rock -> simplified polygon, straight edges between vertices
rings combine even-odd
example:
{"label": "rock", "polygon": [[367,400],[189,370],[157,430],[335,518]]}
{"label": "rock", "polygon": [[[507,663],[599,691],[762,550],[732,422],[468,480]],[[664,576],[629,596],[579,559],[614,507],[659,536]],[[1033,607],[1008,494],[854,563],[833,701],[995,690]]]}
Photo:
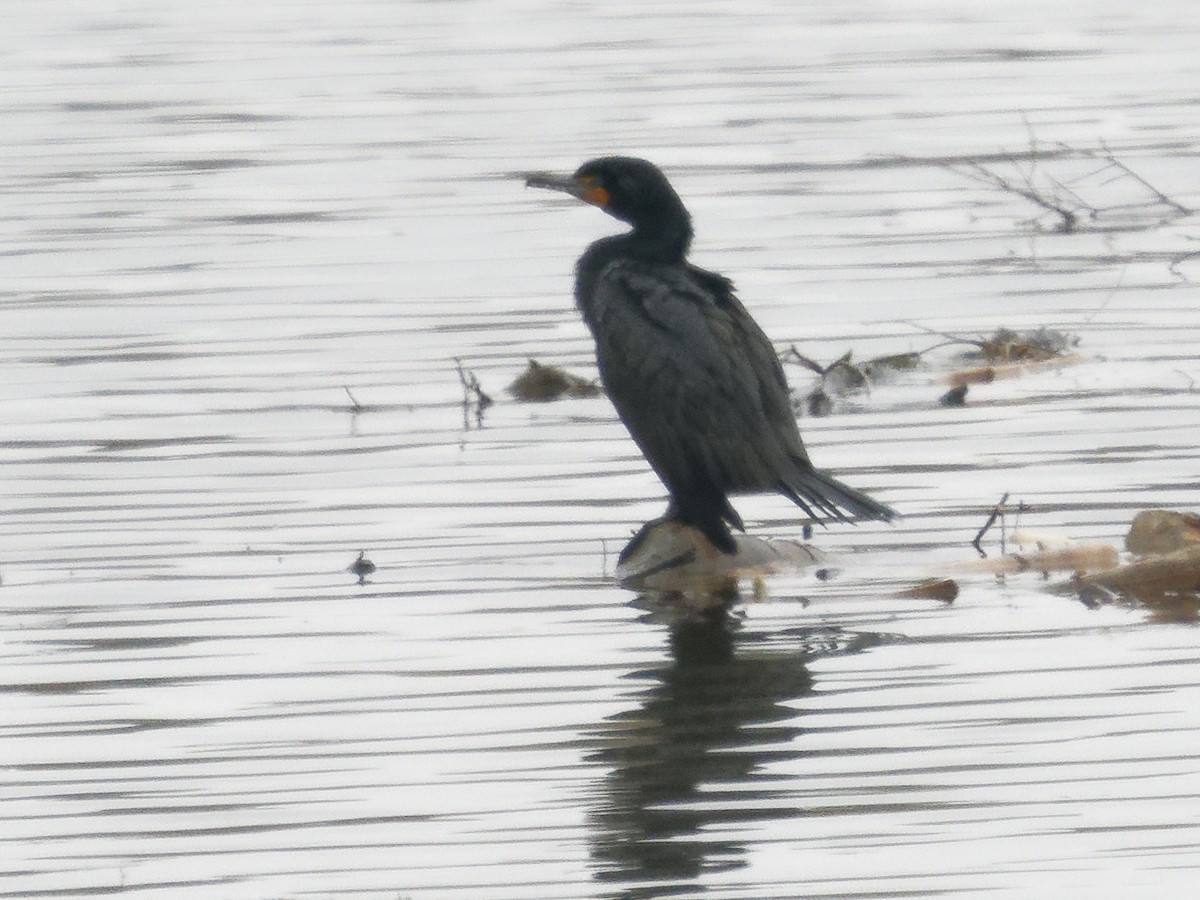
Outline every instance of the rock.
{"label": "rock", "polygon": [[743,577],[752,578],[775,572],[799,569],[823,560],[822,554],[811,546],[791,540],[768,540],[742,535],[735,536],[736,552],[732,555],[721,552],[697,529],[670,519],[658,519],[644,525],[620,554],[615,574],[623,586],[636,590],[722,593]]}
{"label": "rock", "polygon": [[1125,540],[1126,548],[1131,552],[1140,556],[1171,553],[1175,551],[1200,545],[1200,516],[1161,509],[1140,511],[1134,519]]}
{"label": "rock", "polygon": [[556,400],[562,397],[591,397],[598,396],[603,392],[596,383],[571,374],[557,367],[544,365],[531,359],[526,370],[509,385],[508,392],[516,399],[521,401],[544,402]]}

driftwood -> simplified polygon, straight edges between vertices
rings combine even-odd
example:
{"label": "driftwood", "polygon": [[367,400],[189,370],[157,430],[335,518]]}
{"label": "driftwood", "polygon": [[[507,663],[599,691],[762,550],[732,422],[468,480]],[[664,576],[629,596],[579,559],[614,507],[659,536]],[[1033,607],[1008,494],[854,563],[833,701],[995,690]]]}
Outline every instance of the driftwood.
{"label": "driftwood", "polygon": [[1056,368],[1063,365],[1078,363],[1083,359],[1079,354],[1070,353],[1046,359],[993,364],[961,368],[945,374],[940,378],[944,383],[956,388],[977,384],[984,384],[1019,377],[1039,371]]}
{"label": "driftwood", "polygon": [[1006,574],[1031,571],[1045,574],[1064,571],[1078,573],[1102,570],[1117,565],[1119,551],[1111,545],[1104,542],[1056,547],[1043,547],[1027,552],[1008,553],[995,558],[980,559],[954,567],[955,572],[988,572],[998,574]]}

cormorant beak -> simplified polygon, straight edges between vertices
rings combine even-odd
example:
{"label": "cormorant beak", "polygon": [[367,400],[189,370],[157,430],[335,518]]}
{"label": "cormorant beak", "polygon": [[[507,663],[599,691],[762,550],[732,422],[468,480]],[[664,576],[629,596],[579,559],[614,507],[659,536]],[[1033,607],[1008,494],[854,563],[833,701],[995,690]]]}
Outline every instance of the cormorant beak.
{"label": "cormorant beak", "polygon": [[598,184],[596,180],[589,176],[559,176],[547,173],[529,173],[525,179],[525,187],[530,187],[553,190],[567,193],[585,202],[602,208],[606,207],[610,199],[609,192]]}

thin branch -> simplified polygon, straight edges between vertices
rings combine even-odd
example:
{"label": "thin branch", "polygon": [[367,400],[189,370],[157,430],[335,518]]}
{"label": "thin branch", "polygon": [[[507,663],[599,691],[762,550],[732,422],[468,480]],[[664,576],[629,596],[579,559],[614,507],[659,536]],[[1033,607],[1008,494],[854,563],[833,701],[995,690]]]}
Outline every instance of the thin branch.
{"label": "thin branch", "polygon": [[827,368],[822,366],[817,362],[801,353],[793,343],[784,353],[784,359],[791,359],[822,377],[826,374]]}
{"label": "thin branch", "polygon": [[976,339],[966,338],[946,332],[940,331],[910,320],[899,320],[899,324],[907,325],[925,333],[946,338],[948,343],[936,345],[929,350],[936,349],[949,344],[968,344],[981,349],[985,343],[982,339]]}
{"label": "thin branch", "polygon": [[464,429],[469,428],[469,412],[473,407],[475,414],[475,420],[477,428],[482,426],[483,414],[485,410],[493,404],[493,400],[482,388],[474,373],[464,368],[459,358],[453,358],[464,392],[463,401]]}
{"label": "thin branch", "polygon": [[965,174],[973,180],[996,187],[1021,197],[1050,212],[1055,214],[1061,218],[1060,231],[1071,232],[1077,224],[1077,214],[1055,199],[1046,197],[1027,181],[1027,187],[1023,187],[977,163],[970,163]]}
{"label": "thin branch", "polygon": [[999,517],[1002,521],[1001,532],[1001,554],[1005,554],[1005,538],[1003,524],[1003,517],[1005,510],[1005,504],[1009,496],[1009,492],[1005,492],[971,543],[983,558],[987,555],[980,545],[982,539]]}
{"label": "thin branch", "polygon": [[1105,142],[1101,141],[1100,145],[1105,151],[1105,156],[1101,157],[1134,179],[1149,191],[1162,203],[1174,209],[1181,214],[1186,215],[1191,214],[1191,210],[1166,195],[1115,157]]}

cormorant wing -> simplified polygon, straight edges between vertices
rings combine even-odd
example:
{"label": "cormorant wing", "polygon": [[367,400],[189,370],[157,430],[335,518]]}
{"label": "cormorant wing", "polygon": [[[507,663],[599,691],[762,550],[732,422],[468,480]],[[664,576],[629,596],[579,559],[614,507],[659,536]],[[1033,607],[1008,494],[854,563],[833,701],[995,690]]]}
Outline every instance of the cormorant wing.
{"label": "cormorant wing", "polygon": [[592,284],[585,312],[596,338],[598,363],[606,389],[624,422],[656,471],[673,491],[703,490],[738,491],[775,490],[796,457],[805,458],[781,365],[768,339],[733,294],[728,280],[693,267],[622,259],[611,262]]}

